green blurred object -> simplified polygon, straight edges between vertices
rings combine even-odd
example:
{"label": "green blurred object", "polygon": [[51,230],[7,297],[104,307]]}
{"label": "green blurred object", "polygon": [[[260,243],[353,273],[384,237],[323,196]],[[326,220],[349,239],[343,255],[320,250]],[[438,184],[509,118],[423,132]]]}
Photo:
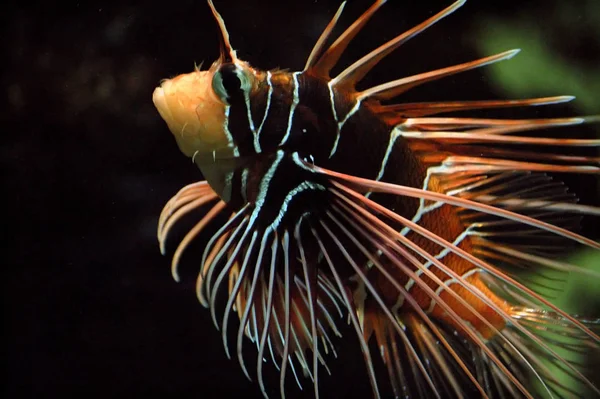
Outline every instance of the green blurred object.
{"label": "green blurred object", "polygon": [[[531,10],[525,10],[515,19],[499,19],[493,16],[483,17],[474,32],[475,44],[481,56],[485,56],[518,47],[523,51],[509,62],[505,62],[489,66],[484,70],[492,86],[504,96],[518,98],[533,96],[566,95],[577,96],[573,104],[580,114],[595,115],[600,114],[600,69],[597,62],[570,56],[555,47],[543,28],[556,27],[556,31],[551,34],[566,44],[584,36],[591,48],[600,48],[600,1],[588,0],[574,3],[561,1],[548,2],[548,7],[554,11],[542,14]],[[597,285],[598,278],[583,274],[572,274],[569,277],[562,293],[551,301],[569,313],[596,317],[600,316],[600,291]],[[600,251],[589,249],[574,254],[565,260],[570,263],[600,274]],[[572,381],[565,374],[548,363],[549,368],[556,370],[557,375],[564,375],[563,384],[575,388]],[[555,347],[558,353],[565,356],[573,356],[560,347]],[[595,359],[580,359],[584,361],[598,361]],[[598,58],[598,54],[590,54],[590,56]]]}
{"label": "green blurred object", "polygon": [[[571,313],[578,313],[599,316],[600,304],[600,297],[597,277],[593,278],[582,274],[577,274],[570,277],[563,293],[555,302],[559,306]],[[577,265],[600,274],[600,252],[592,249],[586,249],[573,254],[567,261],[573,265]]]}
{"label": "green blurred object", "polygon": [[[544,36],[538,14],[531,12],[523,14],[517,21],[486,17],[481,25],[476,28],[476,45],[481,55],[488,55],[514,48],[521,48],[522,52],[509,62],[492,65],[485,70],[496,88],[508,95],[517,96],[559,95],[558,94],[574,95],[578,98],[573,104],[584,114],[598,114],[600,110],[600,72],[597,65],[587,65],[581,60],[563,55],[549,44],[549,38]],[[543,20],[543,26],[559,26],[556,32],[568,32],[572,34],[585,30],[585,34],[580,34],[600,46],[600,1],[588,1],[586,7],[577,6],[568,2],[556,2],[552,18]],[[573,36],[567,36],[565,41],[573,40]],[[566,21],[571,21],[571,25],[565,27]]]}

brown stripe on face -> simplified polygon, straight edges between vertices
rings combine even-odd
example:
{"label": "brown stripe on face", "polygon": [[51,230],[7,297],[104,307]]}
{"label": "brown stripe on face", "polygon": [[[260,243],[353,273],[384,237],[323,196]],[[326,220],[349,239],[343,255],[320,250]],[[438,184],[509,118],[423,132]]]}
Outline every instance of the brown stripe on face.
{"label": "brown stripe on face", "polygon": [[261,152],[255,145],[255,139],[260,133],[261,123],[267,110],[271,90],[267,72],[258,72],[243,65],[237,65],[238,74],[242,74],[249,80],[249,84],[238,88],[234,86],[237,75],[229,76],[233,86],[228,100],[230,104],[229,115],[227,123],[229,131],[236,146],[238,147],[240,156],[246,156]]}
{"label": "brown stripe on face", "polygon": [[278,147],[288,128],[289,117],[293,101],[294,85],[294,80],[291,73],[276,71],[271,73],[270,78],[270,84],[272,92],[269,107],[267,110],[267,115],[259,135],[259,144],[263,152],[269,152],[274,150]]}

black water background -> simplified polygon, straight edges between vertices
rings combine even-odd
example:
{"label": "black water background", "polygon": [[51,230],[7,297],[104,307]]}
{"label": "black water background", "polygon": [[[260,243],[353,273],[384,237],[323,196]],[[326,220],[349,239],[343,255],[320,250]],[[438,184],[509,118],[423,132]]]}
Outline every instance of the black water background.
{"label": "black water background", "polygon": [[[103,1],[4,4],[2,82],[5,103],[2,107],[3,245],[5,397],[55,397],[78,393],[90,397],[139,397],[143,395],[190,397],[261,397],[255,384],[247,382],[235,361],[227,361],[208,312],[198,305],[193,292],[193,278],[180,285],[170,279],[169,258],[160,256],[155,237],[156,220],[164,203],[182,186],[199,179],[199,172],[178,150],[173,139],[151,103],[151,92],[161,79],[191,70],[194,62],[210,62],[218,56],[217,30],[204,1],[104,3]],[[314,40],[337,6],[337,2],[301,1],[275,3],[230,0],[217,2],[240,56],[260,68],[301,68]],[[380,68],[376,79],[392,78],[471,59],[478,56],[468,38],[474,21],[489,14],[507,18],[525,12],[538,12],[540,25],[558,0],[529,2],[511,1],[473,3],[417,39]],[[391,2],[357,40],[347,62],[448,4],[447,2]],[[331,363],[335,377],[322,379],[324,397],[369,397],[370,392],[359,354],[349,351]],[[420,90],[412,99],[443,98],[483,98],[496,96],[483,74],[477,72]],[[574,48],[566,30],[549,37],[556,52],[585,61],[589,47]],[[367,6],[369,1],[353,1],[347,6],[346,24]]]}

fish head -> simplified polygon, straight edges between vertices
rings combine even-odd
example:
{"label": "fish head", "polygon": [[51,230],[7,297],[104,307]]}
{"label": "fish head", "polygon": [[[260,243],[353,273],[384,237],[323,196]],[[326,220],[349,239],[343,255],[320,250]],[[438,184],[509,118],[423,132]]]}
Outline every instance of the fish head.
{"label": "fish head", "polygon": [[[265,72],[254,69],[246,62],[239,59],[229,40],[229,35],[222,18],[210,0],[209,4],[220,30],[220,41],[221,55],[207,71],[196,67],[193,72],[182,74],[173,78],[163,80],[153,93],[153,103],[173,134],[181,151],[196,163],[213,189],[224,200],[228,199],[232,172],[247,160],[240,157],[239,145],[229,129],[229,116],[231,107],[248,107],[252,96],[264,89]],[[241,141],[246,142],[248,137],[242,136]]]}
{"label": "fish head", "polygon": [[201,71],[197,69],[190,73],[182,74],[171,79],[163,80],[160,86],[155,88],[153,95],[153,103],[173,134],[182,152],[190,157],[197,153],[208,153],[227,146],[227,138],[224,131],[225,113],[226,104],[222,100],[215,92],[212,87],[212,83],[215,71],[211,69],[206,71]]}
{"label": "fish head", "polygon": [[238,59],[228,60],[220,58],[207,70],[202,71],[197,68],[192,72],[164,80],[153,92],[153,103],[173,134],[181,151],[196,163],[213,188],[224,199],[229,196],[225,193],[227,186],[227,178],[243,161],[239,159],[238,146],[229,130],[229,111],[232,104],[243,103],[260,85],[261,72],[254,70],[245,62]]}
{"label": "fish head", "polygon": [[182,152],[189,157],[220,153],[232,155],[235,145],[228,129],[228,114],[233,92],[243,92],[247,94],[256,86],[254,77],[256,73],[248,64],[237,57],[236,52],[231,46],[228,33],[222,18],[215,8],[211,0],[208,1],[221,32],[220,39],[221,55],[205,72],[196,67],[193,72],[181,75],[165,80],[153,92],[153,102],[175,137]]}
{"label": "fish head", "polygon": [[232,62],[224,62],[219,58],[208,70],[202,71],[197,68],[192,72],[163,80],[160,86],[156,87],[153,93],[153,103],[175,137],[182,152],[189,157],[227,151],[232,149],[236,146],[228,129],[228,117],[230,104],[235,101],[235,97],[243,97],[255,91],[258,85],[257,77],[258,73],[245,62],[237,59]]}

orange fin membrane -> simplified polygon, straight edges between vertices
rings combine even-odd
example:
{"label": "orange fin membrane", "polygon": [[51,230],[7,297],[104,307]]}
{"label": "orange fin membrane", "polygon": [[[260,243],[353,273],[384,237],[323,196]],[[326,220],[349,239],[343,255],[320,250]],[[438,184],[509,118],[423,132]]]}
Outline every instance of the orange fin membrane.
{"label": "orange fin membrane", "polygon": [[[495,263],[514,278],[548,298],[553,298],[563,290],[565,281],[570,273],[582,273],[594,278],[600,278],[600,273],[571,265],[561,260],[562,255],[574,251],[575,246],[570,239],[556,235],[545,230],[522,224],[518,221],[505,219],[475,211],[464,210],[456,210],[463,222],[473,245],[473,253],[480,258]],[[587,207],[577,204],[577,199],[574,194],[568,193],[566,187],[560,182],[542,173],[516,172],[504,172],[488,176],[479,176],[460,179],[450,175],[439,180],[442,191],[458,197],[477,201],[515,212],[569,231],[578,231],[581,218]],[[591,207],[587,213],[599,212]]]}
{"label": "orange fin membrane", "polygon": [[174,226],[193,210],[203,206],[213,205],[184,237],[174,254],[172,271],[175,279],[179,280],[178,267],[182,254],[220,213],[229,213],[229,220],[216,230],[205,247],[196,284],[197,296],[202,305],[209,308],[215,326],[221,331],[226,354],[230,357],[228,328],[231,314],[235,311],[240,321],[235,336],[237,358],[246,376],[251,379],[243,354],[244,336],[248,337],[257,347],[256,376],[263,395],[267,395],[263,374],[264,359],[269,356],[280,372],[280,394],[285,398],[285,382],[287,373],[290,369],[297,383],[301,387],[299,371],[313,382],[315,396],[318,397],[318,371],[321,366],[329,373],[325,358],[329,354],[337,355],[332,342],[332,335],[341,336],[336,324],[342,316],[345,292],[325,274],[319,271],[318,249],[315,241],[305,242],[308,229],[300,220],[293,231],[264,231],[258,228],[251,217],[252,205],[247,204],[235,213],[225,211],[225,205],[204,181],[185,187],[167,203],[159,220],[159,241],[164,249],[167,236]]}
{"label": "orange fin membrane", "polygon": [[[331,178],[332,208],[320,222],[319,240],[326,259],[337,259],[329,264],[332,269],[344,269],[334,252],[339,252],[358,277],[368,295],[367,299],[350,301],[347,307],[358,316],[361,344],[368,365],[372,359],[367,343],[371,334],[375,335],[390,376],[397,396],[407,389],[425,390],[429,395],[442,397],[449,391],[459,398],[472,389],[485,397],[500,391],[512,396],[534,397],[539,390],[549,393],[565,392],[552,374],[540,369],[539,358],[551,359],[562,370],[582,386],[600,392],[579,364],[554,347],[554,340],[541,334],[538,327],[555,319],[590,350],[598,350],[600,339],[595,324],[568,314],[552,303],[538,291],[559,289],[563,273],[583,273],[597,278],[597,273],[554,259],[544,251],[544,242],[557,236],[561,243],[578,243],[600,250],[600,244],[570,230],[577,224],[578,214],[600,214],[600,208],[576,204],[573,196],[567,193],[562,185],[541,174],[503,173],[472,179],[466,186],[456,185],[453,195],[349,176],[306,163],[306,167]],[[367,191],[417,198],[427,205],[446,204],[457,208],[472,226],[473,237],[481,239],[477,246],[490,252],[470,253],[421,226],[365,197]],[[397,223],[469,262],[473,266],[466,274],[458,274],[439,257],[432,255],[415,241],[396,229]],[[451,327],[468,340],[467,352],[460,352],[443,331],[437,311],[438,306]],[[520,277],[512,268],[540,268],[545,273],[559,273],[538,286]],[[511,301],[505,302],[477,282],[489,281],[483,278],[473,278],[474,274],[489,277],[512,292]],[[522,246],[509,244],[499,228],[503,223],[524,235]],[[389,297],[382,294],[381,279],[396,290],[404,305],[399,307],[389,303]],[[521,308],[548,315],[546,320],[538,316],[538,324],[521,320]],[[416,388],[407,382],[416,374],[425,385]],[[405,363],[397,356],[400,341],[404,346],[401,355],[409,358]],[[411,286],[399,282],[399,274],[412,280]],[[357,250],[362,253],[365,262],[350,253]],[[418,320],[413,329],[406,328],[409,320]],[[410,371],[398,368],[398,364],[411,364]],[[372,383],[376,384],[375,374],[368,366]],[[521,201],[510,201],[516,191]],[[407,331],[421,335],[408,338]],[[430,306],[423,306],[423,294]],[[573,212],[576,217],[562,217]],[[465,299],[471,296],[477,297],[476,301]],[[369,311],[374,305],[379,312]],[[414,286],[419,288],[418,299]]]}
{"label": "orange fin membrane", "polygon": [[[580,273],[598,278],[593,272],[561,261],[548,251],[548,243],[583,245],[600,250],[600,244],[573,231],[580,215],[600,215],[599,207],[578,204],[559,184],[547,179],[544,173],[562,172],[600,174],[599,157],[531,151],[524,146],[598,148],[600,140],[538,137],[512,134],[545,128],[597,122],[598,117],[533,120],[503,120],[430,116],[453,111],[553,104],[572,100],[567,96],[519,100],[427,103],[380,105],[380,101],[390,99],[422,84],[513,57],[515,50],[381,84],[356,93],[355,86],[379,62],[398,47],[464,4],[461,0],[366,55],[329,81],[331,85],[354,93],[357,101],[374,110],[405,139],[429,169],[422,189],[349,176],[306,163],[304,167],[328,178],[331,202],[321,215],[304,215],[292,230],[262,231],[256,227],[250,203],[233,214],[204,181],[184,188],[166,205],[159,221],[158,236],[162,252],[174,225],[195,209],[211,206],[207,212],[182,240],[172,261],[172,275],[179,280],[178,265],[183,251],[220,216],[229,215],[228,221],[215,231],[205,248],[196,287],[199,301],[210,310],[229,357],[229,318],[234,311],[241,320],[236,332],[236,355],[245,374],[250,378],[242,353],[244,335],[250,338],[257,346],[256,375],[263,394],[267,396],[262,369],[267,350],[280,372],[280,391],[284,397],[286,374],[290,368],[299,386],[297,366],[313,383],[315,397],[319,398],[319,364],[326,368],[325,355],[335,351],[329,335],[340,335],[336,322],[346,313],[359,341],[375,398],[381,396],[369,341],[374,336],[396,396],[417,395],[426,397],[505,396],[534,397],[539,390],[551,394],[571,394],[540,361],[545,359],[583,386],[599,394],[599,390],[577,361],[558,350],[599,352],[598,322],[569,315],[547,299],[559,288],[564,273]],[[431,231],[367,198],[368,192],[419,199],[421,212],[441,205],[453,207],[468,227],[465,231],[475,243],[475,252],[467,251]],[[325,45],[343,10],[343,3],[326,28],[308,58],[304,71],[327,79],[348,45],[386,0],[378,0],[325,51]],[[424,239],[470,264],[469,269],[461,274],[421,246]],[[209,1],[222,32],[222,59],[236,58],[221,18]],[[548,273],[543,286],[536,286],[517,272],[518,267]],[[507,228],[524,236],[523,242],[513,243],[503,232]],[[434,179],[444,190],[433,191],[429,184]],[[346,281],[353,279],[358,288],[351,290]],[[567,344],[558,339],[564,336],[575,339]],[[412,236],[395,229],[401,224]],[[503,291],[503,300],[494,294]],[[221,321],[216,315],[222,307]]]}
{"label": "orange fin membrane", "polygon": [[[257,346],[256,375],[263,394],[267,392],[263,379],[263,359],[269,356],[280,371],[280,391],[284,395],[286,373],[290,370],[300,386],[297,368],[311,380],[318,398],[319,367],[327,368],[325,355],[335,351],[330,335],[340,335],[336,321],[346,312],[358,336],[375,396],[381,397],[369,341],[374,336],[387,369],[392,387],[398,397],[408,392],[436,397],[478,395],[487,398],[500,391],[509,396],[533,397],[538,387],[547,392],[570,392],[553,380],[537,359],[550,359],[566,374],[583,385],[598,390],[575,361],[553,348],[554,340],[539,337],[539,326],[551,320],[538,317],[539,323],[523,319],[521,309],[538,309],[559,322],[592,350],[597,349],[598,337],[591,324],[564,313],[507,268],[522,261],[534,267],[565,273],[587,271],[550,258],[534,244],[517,247],[505,244],[496,227],[507,222],[536,241],[538,233],[544,241],[558,235],[563,242],[575,242],[596,248],[600,245],[569,230],[577,220],[555,216],[571,213],[598,214],[597,208],[577,204],[561,185],[541,174],[529,173],[465,174],[463,180],[439,179],[446,194],[355,178],[307,164],[307,168],[330,177],[332,199],[330,208],[321,217],[308,216],[300,220],[293,231],[264,232],[256,229],[250,217],[251,205],[240,208],[212,237],[206,246],[197,283],[198,298],[203,305],[209,307],[215,324],[220,328],[228,356],[228,328],[231,311],[236,312],[240,320],[236,335],[236,355],[246,374],[250,378],[242,353],[243,336],[249,337]],[[443,202],[458,208],[466,223],[477,224],[473,230],[493,245],[480,245],[494,254],[467,252],[411,221],[371,201],[362,194],[367,191],[412,196],[430,205]],[[204,181],[182,189],[165,207],[159,221],[159,239],[163,246],[174,225],[196,208],[207,207],[208,211],[179,244],[172,274],[178,278],[177,267],[181,254],[218,215],[229,212]],[[416,233],[469,261],[477,275],[494,277],[489,287],[501,286],[510,291],[512,307],[507,308],[494,301],[466,274],[459,274],[391,226],[399,223],[406,226]],[[398,277],[398,273],[412,279],[430,305],[426,307]],[[376,286],[383,280],[406,305],[397,307]],[[367,295],[352,295],[347,284],[349,270]],[[219,294],[226,292],[227,296],[224,308],[219,305]],[[444,322],[440,320],[436,307],[446,314]],[[510,201],[517,192],[522,202]],[[467,295],[474,295],[478,301],[466,301]],[[222,308],[222,319],[218,321],[217,308]]]}

